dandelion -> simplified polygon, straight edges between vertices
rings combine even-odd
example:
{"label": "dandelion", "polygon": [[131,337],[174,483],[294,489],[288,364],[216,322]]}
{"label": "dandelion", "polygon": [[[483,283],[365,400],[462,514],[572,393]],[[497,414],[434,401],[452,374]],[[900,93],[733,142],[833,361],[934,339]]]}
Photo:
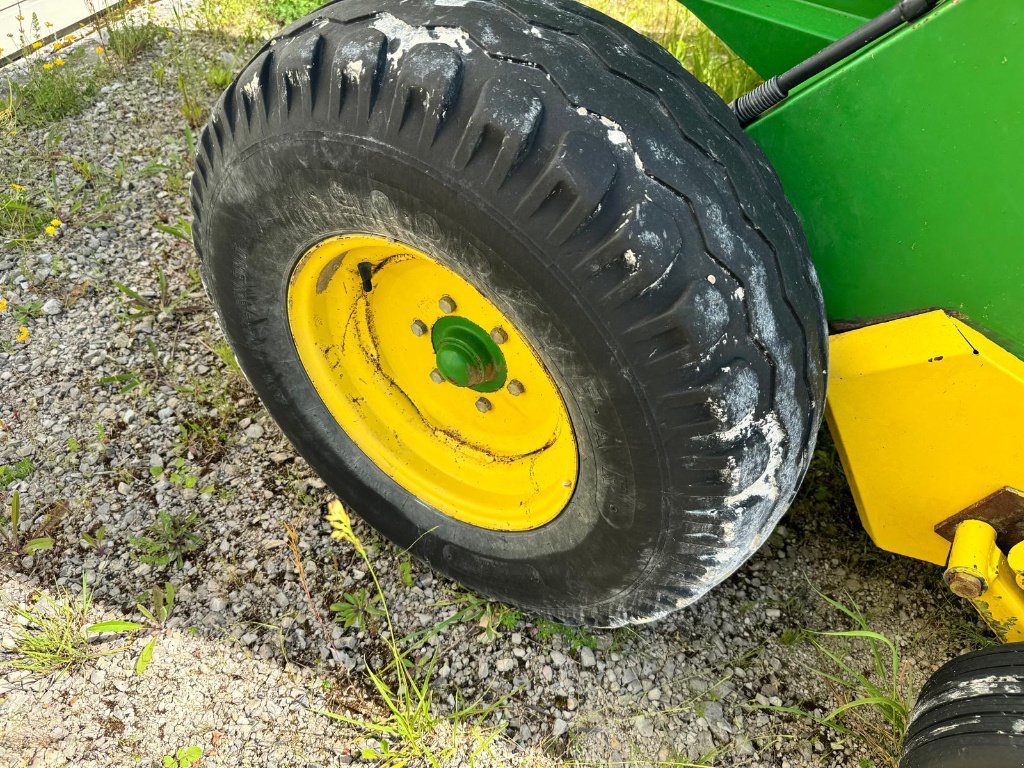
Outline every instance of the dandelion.
{"label": "dandelion", "polygon": [[58,66],[62,66],[67,62],[61,58],[56,58],[53,63]]}
{"label": "dandelion", "polygon": [[60,42],[54,42],[51,47],[55,51],[62,49],[64,46],[64,44]]}
{"label": "dandelion", "polygon": [[54,218],[50,223],[51,226],[58,227],[62,224],[61,220],[57,218]]}
{"label": "dandelion", "polygon": [[55,236],[57,231],[56,227],[52,225],[49,225],[45,227],[45,233],[51,236]]}
{"label": "dandelion", "polygon": [[49,70],[53,68],[53,64],[48,62],[44,63],[43,62],[42,68],[45,70]]}
{"label": "dandelion", "polygon": [[37,42],[32,43],[31,47],[33,50],[37,50],[42,47],[43,43],[39,41],[35,41]]}
{"label": "dandelion", "polygon": [[100,55],[104,54],[105,50],[102,46],[98,46],[95,48],[95,52]]}
{"label": "dandelion", "polygon": [[16,338],[15,337],[16,342],[25,342],[29,338],[30,334],[26,326],[19,326],[18,331]]}
{"label": "dandelion", "polygon": [[68,34],[64,39],[65,42],[72,42],[76,40],[76,36],[72,34]]}
{"label": "dandelion", "polygon": [[14,190],[18,192],[22,192],[25,191],[26,187],[18,184],[16,183],[12,183],[11,186]]}
{"label": "dandelion", "polygon": [[0,313],[7,311],[8,307],[8,302],[6,298],[0,296]]}

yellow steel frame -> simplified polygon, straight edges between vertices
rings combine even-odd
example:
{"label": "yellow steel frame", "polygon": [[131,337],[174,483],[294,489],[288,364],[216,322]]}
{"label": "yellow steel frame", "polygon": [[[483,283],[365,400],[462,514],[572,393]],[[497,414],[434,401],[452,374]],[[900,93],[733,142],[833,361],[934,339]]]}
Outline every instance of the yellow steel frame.
{"label": "yellow steel frame", "polygon": [[885,550],[942,565],[946,563],[951,544],[934,531],[934,526],[1005,486],[1024,488],[1024,363],[962,322],[938,310],[832,336],[830,342],[830,380],[827,416],[864,525],[873,541]]}
{"label": "yellow steel frame", "polygon": [[865,529],[879,548],[948,567],[947,578],[953,591],[970,598],[1002,638],[1024,640],[1024,582],[1024,546],[1014,548],[1006,558],[997,546],[995,530],[985,522],[970,519],[958,525],[953,546],[935,531],[935,526],[1006,486],[1024,488],[1024,363],[976,330],[943,311],[933,311],[831,336],[830,345],[830,380],[827,417]]}

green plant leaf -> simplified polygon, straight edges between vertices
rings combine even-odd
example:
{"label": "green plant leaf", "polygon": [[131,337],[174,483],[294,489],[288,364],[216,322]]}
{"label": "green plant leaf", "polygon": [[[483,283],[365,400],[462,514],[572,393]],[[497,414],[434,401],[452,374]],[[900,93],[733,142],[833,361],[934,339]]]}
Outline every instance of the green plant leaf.
{"label": "green plant leaf", "polygon": [[54,540],[50,537],[39,537],[31,540],[26,543],[23,549],[24,554],[29,555],[39,551],[49,550],[54,546]]}
{"label": "green plant leaf", "polygon": [[151,661],[157,640],[157,637],[153,636],[141,652],[136,662],[135,671],[138,676],[142,676]]}
{"label": "green plant leaf", "polygon": [[123,632],[140,630],[145,628],[144,625],[138,623],[118,620],[110,620],[112,621],[99,622],[86,627],[87,632],[101,633],[106,632]]}

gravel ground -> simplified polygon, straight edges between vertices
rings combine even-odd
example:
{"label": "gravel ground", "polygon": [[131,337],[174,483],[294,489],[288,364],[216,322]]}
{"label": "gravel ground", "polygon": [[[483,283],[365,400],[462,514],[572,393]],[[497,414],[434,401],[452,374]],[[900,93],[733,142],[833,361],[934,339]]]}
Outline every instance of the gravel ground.
{"label": "gravel ground", "polygon": [[[70,674],[44,678],[0,668],[0,765],[156,765],[180,747],[202,747],[204,766],[328,766],[361,763],[366,734],[317,713],[325,708],[369,720],[383,711],[365,671],[385,658],[382,626],[344,628],[330,619],[329,605],[373,584],[350,545],[332,540],[323,516],[329,496],[322,483],[293,451],[224,354],[223,339],[196,276],[192,245],[156,228],[187,216],[187,141],[172,73],[158,85],[149,62],[166,58],[169,39],[106,87],[83,114],[48,128],[2,138],[3,182],[48,189],[61,203],[61,231],[0,252],[0,294],[9,306],[0,316],[0,466],[30,458],[33,471],[0,492],[3,510],[19,492],[25,531],[45,529],[56,540],[52,550],[0,560],[0,643],[8,660],[18,627],[9,607],[62,585],[79,590],[83,575],[95,589],[94,619],[142,619],[134,606],[140,593],[171,580],[179,591],[148,670],[136,676],[134,661],[149,635]],[[826,446],[796,507],[749,564],[700,603],[655,624],[615,631],[557,632],[534,617],[505,614],[508,623],[489,632],[476,621],[456,621],[429,639],[421,656],[436,655],[431,685],[439,713],[480,696],[498,704],[488,723],[506,726],[478,764],[519,765],[700,763],[724,766],[883,766],[870,726],[842,736],[807,719],[759,707],[786,706],[823,716],[850,695],[810,670],[828,665],[795,629],[850,629],[850,622],[815,593],[819,591],[860,607],[875,628],[894,640],[903,655],[899,690],[912,691],[941,663],[981,642],[976,618],[942,590],[939,570],[876,551],[861,530]],[[480,602],[396,551],[357,521],[355,530],[367,543],[400,636],[428,628]],[[129,539],[142,535],[160,511],[197,514],[204,545],[176,567],[140,563]],[[230,60],[237,45],[196,38],[208,60]],[[437,730],[435,743],[474,744],[473,732]],[[309,597],[296,569],[286,524],[296,535]],[[103,526],[106,541],[99,549],[81,542]],[[866,668],[866,654],[851,646],[849,663]],[[15,342],[22,319],[31,335]]]}

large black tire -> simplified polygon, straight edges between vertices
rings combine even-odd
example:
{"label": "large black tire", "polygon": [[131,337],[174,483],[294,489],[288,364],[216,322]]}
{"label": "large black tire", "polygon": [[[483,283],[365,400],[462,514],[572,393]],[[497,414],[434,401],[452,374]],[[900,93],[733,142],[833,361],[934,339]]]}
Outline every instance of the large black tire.
{"label": "large black tire", "polygon": [[1024,764],[1024,643],[1014,643],[966,654],[948,662],[932,676],[921,691],[911,717],[900,763],[900,768],[1022,768]]}
{"label": "large black tire", "polygon": [[[191,190],[203,278],[244,372],[290,440],[344,501],[382,533],[450,576],[489,596],[569,622],[611,626],[654,619],[695,600],[738,568],[764,541],[791,501],[808,466],[824,403],[827,342],[821,297],[800,226],[771,168],[722,101],[657,45],[597,12],[565,0],[349,0],[328,5],[285,30],[261,50],[220,99],[201,138]],[[349,231],[387,235],[437,257],[475,284],[527,335],[561,390],[576,434],[581,469],[572,499],[555,521],[529,532],[503,533],[461,523],[421,503],[373,464],[340,429],[309,382],[289,333],[285,301],[290,272],[305,248],[324,237]]]}

